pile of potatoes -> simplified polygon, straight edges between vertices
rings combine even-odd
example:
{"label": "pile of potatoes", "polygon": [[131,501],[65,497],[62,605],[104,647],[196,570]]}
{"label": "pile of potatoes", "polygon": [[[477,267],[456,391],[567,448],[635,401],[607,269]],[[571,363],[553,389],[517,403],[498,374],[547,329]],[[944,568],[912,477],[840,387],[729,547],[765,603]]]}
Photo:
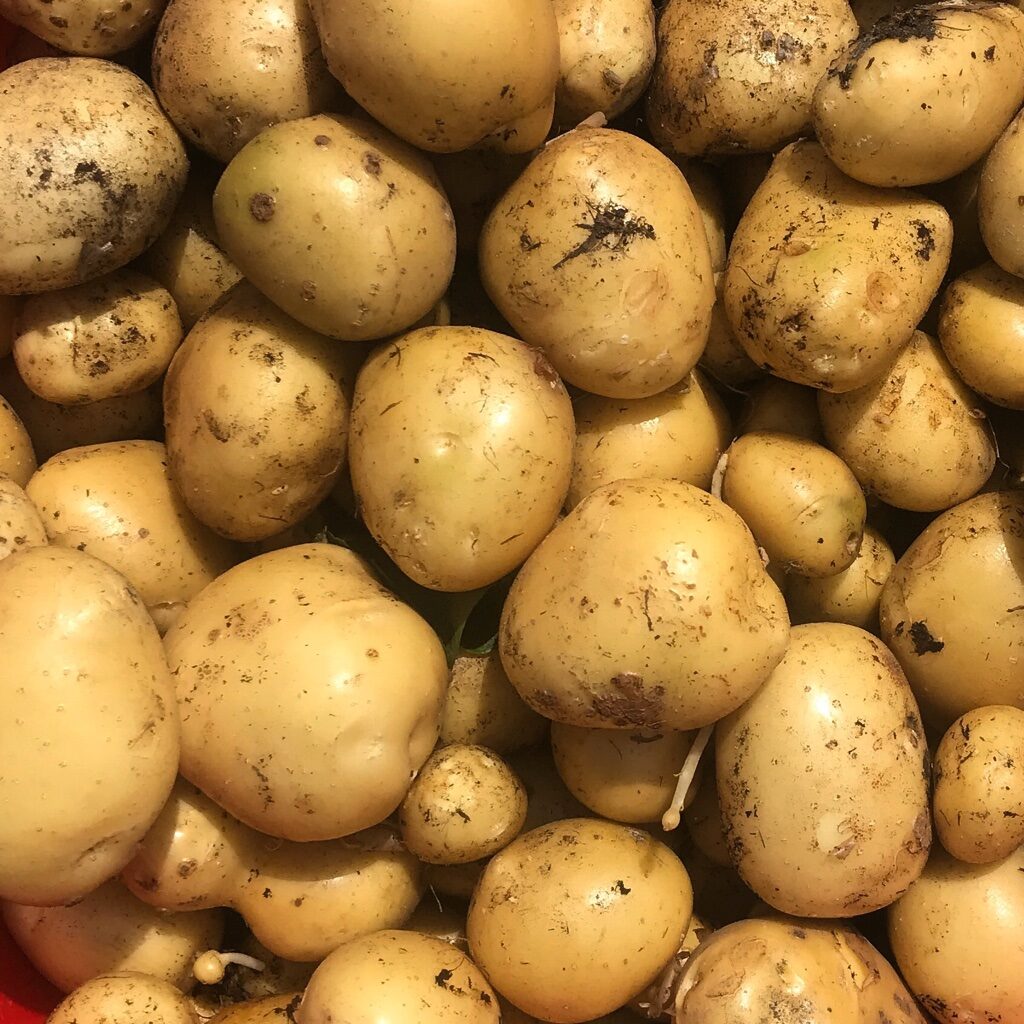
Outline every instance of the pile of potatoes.
{"label": "pile of potatoes", "polygon": [[626,1024],[1020,1024],[1024,1019],[1024,112],[1024,12],[1002,0],[662,0],[0,0],[0,15],[20,27],[0,87],[0,780],[0,920],[38,971],[66,995],[51,1024]]}

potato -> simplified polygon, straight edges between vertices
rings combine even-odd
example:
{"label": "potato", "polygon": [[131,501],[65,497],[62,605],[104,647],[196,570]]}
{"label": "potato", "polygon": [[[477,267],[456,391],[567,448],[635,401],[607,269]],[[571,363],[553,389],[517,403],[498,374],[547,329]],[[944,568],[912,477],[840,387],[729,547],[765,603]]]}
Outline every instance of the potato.
{"label": "potato", "polygon": [[929,197],[939,201],[949,212],[953,225],[953,242],[950,266],[950,275],[958,275],[976,267],[990,259],[981,235],[979,220],[978,195],[981,174],[984,162],[980,160],[965,171],[948,180],[935,184],[924,190]]}
{"label": "potato", "polygon": [[727,259],[727,224],[724,193],[720,181],[718,169],[696,160],[680,160],[678,165],[686,178],[700,209],[712,259],[712,268],[716,275],[725,269]]}
{"label": "potato", "polygon": [[551,142],[529,165],[490,214],[480,238],[480,275],[491,299],[521,337],[544,350],[556,370],[567,381],[588,391],[614,398],[640,398],[654,395],[679,382],[697,364],[707,338],[715,290],[710,253],[700,210],[684,177],[670,160],[647,143],[626,133],[605,128],[579,128]]}
{"label": "potato", "polygon": [[685,809],[683,815],[688,835],[696,849],[714,864],[723,867],[732,867],[719,799],[713,757],[700,763],[701,777],[692,800]]}
{"label": "potato", "polygon": [[455,659],[445,699],[439,739],[442,744],[473,744],[490,748],[499,754],[504,755],[542,741],[546,737],[547,721],[524,703],[508,679],[497,650],[484,654],[463,653]]}
{"label": "potato", "polygon": [[522,828],[526,818],[527,800],[525,789],[506,763],[493,752],[479,746],[452,744],[437,750],[424,764],[401,804],[399,818],[403,842],[414,855],[426,863],[447,864],[464,864],[492,855],[512,841]]}
{"label": "potato", "polygon": [[687,730],[710,724],[742,704],[762,683],[784,654],[790,629],[782,596],[765,572],[750,533],[739,517],[719,500],[687,484],[671,481],[620,481],[594,491],[551,531],[516,577],[502,612],[498,649],[510,680],[530,707],[559,722],[586,727]]}
{"label": "potato", "polygon": [[779,377],[834,392],[851,391],[879,378],[909,340],[939,288],[949,260],[952,222],[942,206],[911,193],[877,189],[855,182],[837,170],[817,143],[799,142],[780,152],[744,213],[733,237],[723,288],[726,315],[750,358]]}
{"label": "potato", "polygon": [[553,526],[569,487],[574,430],[573,413],[566,391],[543,355],[516,339],[475,328],[443,327],[416,330],[373,352],[358,375],[352,407],[350,451],[352,481],[363,519],[376,540],[407,575],[421,585],[448,592],[472,590],[493,583],[520,565]]}
{"label": "potato", "polygon": [[28,297],[18,318],[12,354],[21,378],[34,393],[46,401],[64,405],[80,405],[145,390],[163,375],[184,334],[172,295],[154,281],[133,270],[122,270],[71,288]]}
{"label": "potato", "polygon": [[0,474],[0,561],[17,552],[31,548],[45,545],[47,541],[46,531],[39,511],[22,488],[10,478]]}
{"label": "potato", "polygon": [[740,709],[718,724],[715,735],[718,790],[730,853],[744,881],[770,906],[788,913],[816,917],[849,917],[882,908],[898,897],[923,870],[932,836],[928,799],[929,763],[927,746],[914,697],[899,666],[883,644],[865,631],[840,623],[821,623],[794,627],[788,653],[762,688]]}
{"label": "potato", "polygon": [[828,445],[845,461],[866,491],[895,507],[915,511],[945,510],[977,493],[991,474],[997,460],[994,439],[979,398],[956,376],[937,341],[919,331],[882,377],[856,391],[838,395],[820,393],[819,409]]}
{"label": "potato", "polygon": [[124,52],[140,42],[159,20],[167,0],[135,0],[129,3],[106,0],[0,0],[0,15],[8,21],[25,29],[61,51],[95,57],[106,57]]}
{"label": "potato", "polygon": [[354,553],[325,543],[294,546],[254,558],[228,571],[194,598],[164,639],[168,660],[175,677],[182,723],[181,773],[239,820],[267,834],[299,841],[339,838],[378,823],[394,811],[435,744],[448,673],[443,648],[428,624],[384,589]]}
{"label": "potato", "polygon": [[44,907],[80,898],[117,873],[131,859],[135,845],[155,819],[172,786],[179,753],[178,725],[173,709],[173,689],[156,629],[137,595],[120,574],[86,553],[47,546],[26,550],[0,561],[0,660],[6,668],[0,682],[0,702],[6,710],[0,728],[0,747],[7,752],[7,765],[0,780],[0,803],[7,811],[0,826],[0,899]]}
{"label": "potato", "polygon": [[726,316],[722,299],[723,273],[716,273],[716,301],[712,311],[709,334],[705,348],[697,365],[729,390],[742,390],[765,376],[765,371],[751,360],[739,342]]}
{"label": "potato", "polygon": [[0,384],[5,390],[0,396],[0,479],[6,477],[19,487],[24,487],[36,469],[37,464],[32,441],[22,421],[12,406],[3,396],[9,391],[4,380],[0,379]]}
{"label": "potato", "polygon": [[814,622],[839,622],[877,633],[879,606],[883,589],[896,563],[892,549],[883,536],[871,526],[865,526],[859,553],[849,567],[838,574],[821,578],[793,575],[789,577],[786,592],[791,621],[795,624]]}
{"label": "potato", "polygon": [[1024,348],[1024,281],[1002,270],[994,263],[988,262],[961,276],[948,286],[943,296],[938,332],[938,337],[946,357],[963,381],[988,400],[1005,407],[1024,410],[1024,372],[1021,368],[1021,353]]}
{"label": "potato", "polygon": [[369,0],[312,0],[311,6],[329,68],[356,102],[395,134],[424,150],[453,153],[483,143],[510,152],[528,152],[543,143],[550,126],[559,65],[559,36],[553,6],[548,0],[510,0],[498,6],[471,0],[424,1],[399,0],[384,7]]}
{"label": "potato", "polygon": [[934,769],[934,817],[937,834],[945,849],[959,860],[975,864],[987,864],[1005,858],[1024,843],[1024,710],[1010,706],[990,706],[976,709],[962,716],[946,731],[936,751]]}
{"label": "potato", "polygon": [[527,795],[527,816],[523,831],[529,831],[568,818],[585,818],[589,811],[568,789],[558,773],[550,743],[545,743],[518,751],[508,757],[508,762],[522,783]]}
{"label": "potato", "polygon": [[961,1024],[965,1021],[994,1021],[1006,1024],[1019,1020],[1024,1012],[1024,992],[1020,984],[1024,969],[1024,943],[1021,936],[1024,919],[1024,849],[992,865],[970,865],[954,860],[941,849],[936,849],[924,874],[889,911],[889,936],[896,961],[911,991],[939,1024]]}
{"label": "potato", "polygon": [[809,124],[814,87],[833,59],[857,33],[857,25],[846,0],[773,0],[753,6],[738,0],[722,0],[710,5],[688,0],[671,0],[662,11],[657,30],[657,58],[646,103],[647,124],[657,145],[671,152],[689,156],[773,151],[806,130]]}
{"label": "potato", "polygon": [[0,74],[0,118],[7,127],[0,167],[0,183],[11,211],[0,232],[0,291],[4,294],[35,293],[73,286],[122,267],[141,253],[162,231],[185,184],[188,164],[183,145],[143,81],[117,64],[90,59],[42,58],[21,63]]}
{"label": "potato", "polygon": [[692,911],[692,892],[687,872],[675,854],[642,831],[593,819],[568,819],[524,834],[490,860],[473,896],[466,925],[471,953],[497,990],[515,1006],[543,1020],[566,1024],[591,1020],[618,1007],[643,990],[676,951],[688,927]]}
{"label": "potato", "polygon": [[238,284],[189,334],[171,364],[164,387],[164,410],[170,473],[187,506],[201,523],[234,540],[258,541],[293,526],[326,497],[345,459],[351,382],[354,375],[353,351],[298,324],[246,283]]}
{"label": "potato", "polygon": [[[668,731],[657,733],[577,727],[556,722],[552,724],[551,743],[557,770],[570,791],[596,815],[624,823],[639,824],[659,821],[672,802],[678,774],[694,739],[695,733]],[[694,797],[699,779],[694,781],[686,792],[686,802],[690,803]]]}
{"label": "potato", "polygon": [[468,940],[465,934],[465,912],[460,909],[443,906],[432,894],[428,893],[405,924],[402,929],[438,938],[468,953]]}
{"label": "potato", "polygon": [[1020,133],[1024,127],[1024,113],[1020,113],[1009,125],[989,152],[983,164],[978,187],[978,215],[982,238],[992,259],[1006,272],[1024,277],[1024,244],[1021,239],[1024,225],[1024,207],[1018,201],[1024,169],[1024,136]]}
{"label": "potato", "polygon": [[574,404],[577,429],[576,446],[567,504],[571,509],[593,491],[616,480],[644,478],[675,479],[709,490],[715,468],[733,433],[727,409],[703,373],[694,369],[683,380],[657,395],[635,400],[605,398],[594,395],[581,395]]}
{"label": "potato", "polygon": [[790,434],[763,432],[746,433],[730,446],[723,461],[722,499],[744,519],[771,562],[780,562],[785,570],[813,577],[833,576],[851,566],[859,551],[866,519],[866,502],[856,479],[844,462],[826,448]]}
{"label": "potato", "polygon": [[[685,963],[702,942],[712,933],[713,929],[696,914],[692,914],[687,931],[676,953],[653,983],[628,1004],[628,1008],[641,1017],[651,1020],[670,1020],[669,1012],[674,1003],[676,986]],[[626,1020],[622,1019],[622,1024],[626,1024]]]}
{"label": "potato", "polygon": [[101,975],[87,982],[64,999],[54,1010],[48,1019],[49,1024],[104,1024],[113,1020],[121,1024],[197,1024],[189,999],[170,983],[146,974],[126,971]]}
{"label": "potato", "polygon": [[824,440],[818,408],[817,392],[813,388],[796,384],[778,377],[768,376],[753,385],[748,394],[743,414],[737,426],[737,433],[741,435],[758,432],[770,432],[791,434],[819,444]]}
{"label": "potato", "polygon": [[428,159],[366,119],[319,115],[271,126],[245,146],[230,163],[213,194],[214,221],[225,250],[246,278],[284,311],[309,328],[341,340],[369,340],[385,337],[412,326],[438,302],[451,279],[455,256],[455,232],[451,209]]}
{"label": "potato", "polygon": [[106,883],[71,906],[46,908],[4,903],[0,909],[5,927],[39,973],[66,994],[95,977],[117,971],[134,971],[166,980],[187,994],[195,984],[191,966],[198,955],[221,944],[224,930],[223,914],[215,910],[199,910],[188,913],[162,913],[140,901],[115,879]]}
{"label": "potato", "polygon": [[268,126],[337,109],[343,92],[326,68],[312,15],[303,0],[198,0],[171,0],[163,17],[153,45],[153,86],[163,108],[184,137],[221,162],[227,163],[248,142]]}
{"label": "potato", "polygon": [[166,449],[158,442],[134,441],[71,449],[44,463],[25,488],[42,515],[50,543],[86,552],[116,569],[135,587],[161,632],[165,631],[183,610],[188,601],[241,558],[241,552],[194,519],[175,489],[168,471]]}
{"label": "potato", "polygon": [[831,159],[844,173],[873,186],[911,186],[945,180],[963,171],[986,154],[1005,129],[1024,100],[1024,16],[1013,4],[971,0],[946,0],[901,11],[881,21],[838,54],[814,91],[812,119],[816,135]]}
{"label": "potato", "polygon": [[301,999],[302,992],[290,993],[270,995],[255,999],[249,999],[226,1006],[211,1019],[211,1024],[266,1024],[279,1024],[282,1016],[287,1017],[295,1012]]}
{"label": "potato", "polygon": [[555,119],[563,128],[571,128],[591,115],[602,112],[610,122],[638,101],[646,86],[655,60],[655,17],[651,0],[555,0],[554,7],[558,28],[560,69],[556,92]]}

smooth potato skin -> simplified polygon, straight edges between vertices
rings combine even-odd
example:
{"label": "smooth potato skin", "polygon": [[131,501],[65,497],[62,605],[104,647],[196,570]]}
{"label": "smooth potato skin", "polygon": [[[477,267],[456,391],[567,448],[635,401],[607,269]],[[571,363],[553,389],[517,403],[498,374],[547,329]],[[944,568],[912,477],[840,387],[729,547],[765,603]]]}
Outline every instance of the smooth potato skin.
{"label": "smooth potato skin", "polygon": [[168,982],[139,972],[126,971],[101,975],[88,981],[64,999],[54,1010],[48,1019],[53,1024],[100,1024],[105,1021],[115,1020],[123,1024],[195,1024],[196,1019],[190,1000],[178,989]]}
{"label": "smooth potato skin", "polygon": [[16,552],[32,547],[44,546],[47,542],[47,535],[39,511],[22,488],[12,479],[0,474],[0,561]]}
{"label": "smooth potato skin", "polygon": [[0,16],[12,23],[20,26],[51,45],[68,53],[94,57],[106,57],[124,52],[138,43],[157,22],[168,0],[131,0],[130,4],[119,0],[0,0]]}
{"label": "smooth potato skin", "polygon": [[1024,209],[1018,201],[1019,185],[1024,167],[1024,113],[1019,113],[1006,129],[989,152],[983,164],[978,187],[978,215],[982,238],[991,257],[1004,271],[1024,278]]}
{"label": "smooth potato skin", "polygon": [[[37,463],[32,440],[22,421],[10,403],[0,393],[0,473],[10,478],[15,484],[24,487],[36,469]],[[5,386],[5,392],[10,390]]]}

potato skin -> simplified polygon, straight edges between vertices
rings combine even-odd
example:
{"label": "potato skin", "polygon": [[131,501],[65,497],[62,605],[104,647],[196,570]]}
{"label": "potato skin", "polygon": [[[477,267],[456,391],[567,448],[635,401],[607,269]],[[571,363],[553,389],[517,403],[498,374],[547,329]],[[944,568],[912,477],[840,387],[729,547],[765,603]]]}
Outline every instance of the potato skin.
{"label": "potato skin", "polygon": [[39,511],[25,492],[14,480],[0,474],[0,560],[27,548],[42,546],[47,543],[47,535]]}
{"label": "potato skin", "polygon": [[[10,755],[0,786],[0,800],[8,811],[0,830],[0,898],[42,907],[77,900],[117,873],[127,863],[170,792],[178,762],[179,734],[171,681],[156,629],[134,590],[120,574],[88,554],[49,546],[29,549],[0,561],[0,655],[6,668],[0,684],[0,700],[8,711],[0,728],[0,744]],[[83,743],[83,729],[97,741]]]}
{"label": "potato skin", "polygon": [[121,1024],[195,1024],[196,1017],[189,999],[178,989],[166,981],[136,972],[125,971],[101,975],[88,981],[64,999],[54,1010],[48,1019],[53,1024],[102,1024],[106,1021],[116,1020]]}
{"label": "potato skin", "polygon": [[96,57],[107,57],[129,49],[142,40],[149,30],[156,25],[168,0],[132,0],[131,4],[116,0],[0,0],[0,15],[13,24],[20,26],[51,45],[68,53]]}
{"label": "potato skin", "polygon": [[982,238],[991,257],[1004,271],[1024,278],[1024,209],[1018,201],[1021,177],[1024,172],[1024,112],[1020,112],[1001,135],[986,157],[982,169],[978,187],[978,215]]}
{"label": "potato skin", "polygon": [[718,724],[715,735],[718,790],[730,853],[744,881],[768,904],[783,912],[815,917],[848,917],[873,911],[891,903],[923,871],[931,841],[931,822],[928,802],[929,754],[916,703],[899,665],[880,641],[858,628],[834,622],[793,627],[788,653],[759,691],[740,709]]}
{"label": "potato skin", "polygon": [[753,361],[781,378],[833,392],[851,391],[879,377],[910,338],[938,290],[949,261],[952,235],[950,217],[940,205],[911,193],[877,189],[853,181],[833,166],[818,143],[800,142],[787,147],[777,157],[740,220],[732,241],[722,289],[726,313],[740,343]]}
{"label": "potato skin", "polygon": [[129,71],[113,63],[86,58],[40,58],[19,64],[0,74],[0,116],[8,127],[0,163],[0,182],[11,214],[0,233],[0,294],[34,293],[73,286],[122,267],[141,253],[163,230],[185,184],[188,163],[183,145],[146,84]]}
{"label": "potato skin", "polygon": [[[0,474],[8,477],[17,485],[24,487],[36,469],[37,463],[32,441],[24,424],[10,403],[0,393]],[[4,392],[10,390],[4,385]]]}

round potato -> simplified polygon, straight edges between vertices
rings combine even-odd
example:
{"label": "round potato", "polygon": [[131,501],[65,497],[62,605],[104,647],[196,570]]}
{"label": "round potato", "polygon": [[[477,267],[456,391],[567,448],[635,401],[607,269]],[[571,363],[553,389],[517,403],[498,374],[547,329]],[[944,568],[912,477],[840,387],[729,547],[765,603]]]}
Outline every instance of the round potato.
{"label": "round potato", "polygon": [[7,127],[0,167],[0,182],[11,213],[0,229],[0,294],[35,293],[73,286],[122,267],[141,253],[163,230],[185,184],[188,164],[183,145],[143,80],[114,63],[84,58],[40,58],[19,64],[0,74],[0,118]]}
{"label": "round potato", "polygon": [[938,328],[938,337],[947,358],[962,380],[990,402],[1024,411],[1024,281],[989,262],[954,280],[944,292]]}
{"label": "round potato", "polygon": [[1024,710],[1008,706],[991,706],[976,709],[962,716],[947,730],[936,751],[934,769],[935,783],[933,801],[936,831],[945,849],[958,859],[969,863],[984,864],[1003,859],[1024,843]]}
{"label": "round potato", "polygon": [[189,1000],[181,991],[170,983],[146,974],[128,971],[101,975],[87,982],[65,998],[54,1010],[48,1019],[53,1024],[103,1024],[115,1020],[122,1024],[196,1024],[196,1018]]}
{"label": "round potato", "polygon": [[817,393],[815,389],[794,383],[775,376],[768,376],[753,386],[748,394],[743,414],[737,425],[737,434],[742,435],[758,432],[769,432],[790,434],[820,444],[824,440],[818,408]]}
{"label": "round potato", "polygon": [[984,156],[1000,136],[1024,100],[1024,16],[1012,3],[979,3],[974,0],[945,0],[900,11],[881,21],[838,54],[814,91],[812,119],[816,135],[833,162],[845,173],[870,185],[911,186],[950,179]]}
{"label": "round potato", "polygon": [[828,445],[843,459],[866,490],[894,507],[915,511],[937,511],[946,509],[978,493],[989,477],[996,463],[995,442],[979,399],[956,375],[936,340],[919,331],[882,377],[861,389],[840,395],[820,393],[819,409]]}
{"label": "round potato", "polygon": [[10,555],[26,549],[45,545],[47,541],[46,531],[39,511],[22,488],[10,478],[0,475],[0,561]]}
{"label": "round potato", "polygon": [[23,381],[36,395],[49,402],[65,405],[82,405],[143,390],[161,378],[183,338],[182,323],[170,293],[155,282],[134,270],[122,270],[68,289],[28,297],[19,314],[13,348],[14,360]]}
{"label": "round potato", "polygon": [[120,871],[159,812],[173,784],[179,753],[178,723],[173,707],[173,688],[156,629],[134,590],[120,574],[86,553],[49,546],[27,549],[0,562],[0,659],[5,667],[0,686],[0,700],[7,711],[0,725],[0,745],[9,755],[0,784],[0,803],[7,809],[0,830],[0,898],[43,907],[80,898]]}
{"label": "round potato", "polygon": [[14,408],[2,395],[10,392],[6,381],[0,379],[0,385],[4,390],[0,397],[0,478],[7,477],[20,487],[24,487],[35,471],[37,464],[32,439]]}
{"label": "round potato", "polygon": [[646,104],[647,123],[657,145],[673,153],[689,156],[773,151],[809,127],[813,91],[832,60],[857,33],[857,24],[846,0],[771,0],[753,6],[741,0],[717,0],[713,5],[690,0],[670,0],[661,13],[657,34],[657,57]]}
{"label": "round potato", "polygon": [[911,337],[939,289],[950,257],[952,234],[949,214],[938,204],[910,192],[896,192],[863,185],[841,174],[816,142],[798,142],[779,153],[744,213],[732,240],[723,286],[726,315],[741,344],[753,361],[781,378],[833,392],[848,392],[881,377]]}
{"label": "round potato", "polygon": [[244,562],[217,579],[192,600],[165,638],[168,661],[175,676],[182,726],[181,773],[242,822],[267,834],[300,841],[339,838],[380,822],[396,809],[436,741],[448,671],[442,646],[426,622],[381,587],[355,553],[324,543],[285,548]]}
{"label": "round potato", "polygon": [[844,462],[826,448],[791,434],[756,432],[744,434],[731,445],[723,460],[722,499],[742,517],[772,562],[779,562],[786,571],[814,577],[832,576],[850,567],[860,550],[866,518],[866,502],[858,482]]}
{"label": "round potato", "polygon": [[168,0],[133,0],[127,3],[120,0],[0,0],[0,16],[64,52],[95,57],[106,57],[124,52],[142,40],[159,19]]}
{"label": "round potato", "polygon": [[421,585],[448,592],[472,590],[493,583],[520,565],[553,526],[567,494],[572,469],[574,425],[571,403],[563,385],[542,354],[516,339],[471,327],[438,327],[416,330],[373,352],[358,375],[352,407],[350,449],[351,477],[363,519],[376,540],[407,575]]}
{"label": "round potato", "polygon": [[572,475],[566,506],[573,508],[589,494],[608,483],[624,479],[652,478],[680,480],[705,490],[710,489],[716,464],[733,436],[729,412],[703,373],[695,369],[680,382],[654,397],[630,400],[582,394],[574,404],[577,432]]}
{"label": "round potato", "polygon": [[677,481],[618,481],[592,493],[552,530],[516,576],[502,613],[498,647],[509,678],[528,705],[551,719],[578,726],[682,731],[710,724],[741,705],[762,683],[782,657],[788,643],[789,623],[781,593],[765,572],[750,532],[733,510],[709,494]]}
{"label": "round potato", "polygon": [[479,254],[482,280],[493,302],[521,337],[542,349],[564,380],[593,393],[615,398],[640,398],[654,395],[682,380],[698,361],[708,336],[714,289],[710,252],[700,210],[687,182],[676,166],[654,147],[624,132],[583,126],[549,143],[500,200],[483,228]]}
{"label": "round potato", "polygon": [[467,923],[470,952],[497,990],[514,1005],[541,1020],[566,1024],[589,1021],[620,1006],[641,992],[675,953],[688,927],[692,911],[692,891],[685,867],[669,849],[642,831],[594,819],[569,819],[524,834],[490,860],[472,897]]}
{"label": "round potato", "polygon": [[242,281],[193,329],[174,357],[164,385],[164,413],[170,473],[188,508],[200,521],[227,538],[250,541],[261,540],[295,525],[328,495],[346,456],[350,391],[356,352],[299,325],[248,284]]}
{"label": "round potato", "polygon": [[989,152],[983,165],[978,187],[978,215],[982,238],[991,257],[1004,271],[1024,277],[1024,209],[1018,201],[1021,177],[1024,172],[1024,113],[1020,113],[1009,125]]}
{"label": "round potato", "polygon": [[851,917],[884,907],[898,897],[923,870],[932,838],[928,800],[929,754],[916,704],[903,672],[884,645],[865,631],[844,624],[824,623],[793,627],[789,651],[762,688],[744,706],[717,725],[715,735],[718,790],[730,853],[744,881],[770,906],[787,913],[817,917]]}
{"label": "round potato", "polygon": [[271,126],[242,149],[225,170],[214,194],[214,220],[225,250],[246,278],[297,321],[323,334],[343,340],[379,339],[411,327],[439,301],[452,277],[456,248],[453,216],[445,194],[427,158],[366,119],[319,115]]}

